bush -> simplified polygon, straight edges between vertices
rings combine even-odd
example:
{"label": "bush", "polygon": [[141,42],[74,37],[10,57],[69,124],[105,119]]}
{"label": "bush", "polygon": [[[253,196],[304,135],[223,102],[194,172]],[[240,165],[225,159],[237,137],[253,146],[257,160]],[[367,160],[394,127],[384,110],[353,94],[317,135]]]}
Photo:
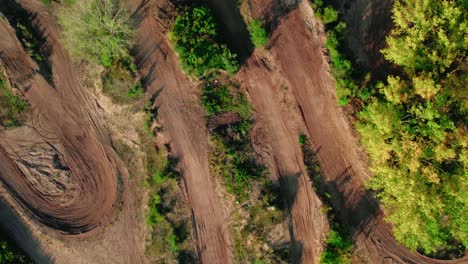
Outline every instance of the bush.
{"label": "bush", "polygon": [[[114,103],[131,103],[141,98],[143,94],[143,88],[140,81],[135,82],[134,78],[131,73],[127,68],[127,66],[120,62],[116,62],[109,67],[105,69],[102,78],[103,91],[106,95],[110,96]],[[130,91],[128,87],[132,87]]]}
{"label": "bush", "polygon": [[261,47],[265,46],[268,42],[269,41],[269,37],[266,31],[263,26],[262,22],[259,20],[253,20],[250,24],[249,22],[248,28],[250,35],[252,41],[256,47]]}
{"label": "bush", "polygon": [[238,64],[236,60],[236,55],[230,52],[226,45],[219,44],[215,19],[207,7],[194,7],[186,10],[176,18],[173,28],[169,35],[170,39],[174,43],[175,49],[180,58],[182,66],[186,73],[199,77],[204,75],[213,70],[224,70],[233,75],[238,69]]}
{"label": "bush", "polygon": [[63,28],[63,42],[70,52],[71,56],[78,61],[85,61],[104,65],[102,66],[108,67],[114,62],[127,60],[129,56],[129,49],[132,45],[132,30],[130,17],[126,9],[120,5],[118,0],[86,0],[84,1],[78,1],[72,5],[62,8],[59,14],[59,21]]}
{"label": "bush", "polygon": [[24,252],[17,247],[16,247],[14,242],[0,232],[0,263],[5,264],[21,264],[32,263],[32,261],[26,256]]}
{"label": "bush", "polygon": [[228,84],[221,84],[220,82],[210,81],[206,81],[203,87],[201,99],[201,103],[207,112],[208,116],[212,116],[218,114],[228,112],[234,112],[239,114],[242,118],[246,119],[250,118],[251,112],[251,107],[245,96],[239,89],[239,87],[232,83]]}
{"label": "bush", "polygon": [[10,128],[19,126],[23,124],[25,120],[24,113],[27,108],[27,103],[11,92],[8,88],[5,80],[0,79],[0,126]]}

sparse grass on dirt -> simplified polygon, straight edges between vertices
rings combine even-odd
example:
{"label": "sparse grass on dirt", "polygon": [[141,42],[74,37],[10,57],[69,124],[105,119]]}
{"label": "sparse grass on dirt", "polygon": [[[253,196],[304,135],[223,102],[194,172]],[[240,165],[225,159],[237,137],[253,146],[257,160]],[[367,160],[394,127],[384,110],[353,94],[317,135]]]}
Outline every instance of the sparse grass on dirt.
{"label": "sparse grass on dirt", "polygon": [[7,86],[7,82],[3,79],[0,78],[0,127],[11,128],[19,126],[23,124],[25,120],[25,116],[24,114],[27,107],[27,103],[18,96],[14,94]]}
{"label": "sparse grass on dirt", "polygon": [[269,39],[268,33],[266,31],[262,22],[263,21],[257,20],[252,20],[248,25],[248,29],[252,41],[256,47],[262,47],[266,45],[268,43]]}
{"label": "sparse grass on dirt", "polygon": [[0,263],[5,264],[26,264],[33,263],[29,258],[22,250],[15,246],[15,243],[3,234],[3,233],[0,229]]}
{"label": "sparse grass on dirt", "polygon": [[326,241],[326,246],[320,257],[320,263],[325,264],[346,264],[351,263],[351,253],[353,246],[349,233],[336,217],[335,209],[332,207],[331,196],[328,192],[326,184],[324,181],[318,161],[316,157],[316,153],[312,148],[306,135],[299,135],[299,140],[303,154],[304,162],[315,191],[324,204],[324,210],[330,223],[330,229]]}
{"label": "sparse grass on dirt", "polygon": [[[202,94],[202,103],[210,118],[214,119],[218,114],[233,113],[239,118],[234,122],[217,126],[211,134],[212,151],[210,159],[211,170],[215,175],[223,177],[227,190],[234,195],[237,201],[248,205],[244,212],[247,216],[247,223],[242,224],[236,222],[232,235],[234,239],[236,260],[240,263],[282,263],[286,261],[282,250],[274,251],[272,243],[268,238],[273,229],[283,221],[282,205],[278,187],[274,186],[268,179],[266,168],[257,163],[250,141],[250,132],[252,127],[251,108],[238,84],[228,81],[223,81],[215,75],[204,80],[204,86]],[[270,245],[266,249],[262,248],[264,244]]]}
{"label": "sparse grass on dirt", "polygon": [[201,6],[199,7],[187,7],[180,11],[180,15],[176,19],[173,27],[169,35],[170,40],[173,42],[175,50],[179,56],[182,67],[187,74],[191,76],[200,77],[214,70],[224,70],[233,75],[238,69],[238,63],[236,59],[236,55],[229,50],[226,45],[220,43],[218,33],[218,28],[210,9],[206,7]]}
{"label": "sparse grass on dirt", "polygon": [[166,148],[154,145],[156,140],[154,133],[150,129],[150,125],[155,117],[155,111],[146,106],[147,116],[145,126],[140,132],[141,143],[146,156],[145,165],[147,176],[145,184],[150,190],[149,194],[148,213],[146,220],[148,226],[151,230],[151,238],[146,249],[146,253],[151,261],[158,263],[169,263],[177,261],[184,263],[197,263],[197,258],[192,247],[191,228],[191,221],[188,207],[179,186],[180,177],[179,172],[174,169],[177,163],[176,159],[168,156]]}
{"label": "sparse grass on dirt", "polygon": [[[220,44],[218,37],[216,22],[208,7],[192,7],[181,10],[185,11],[177,17],[170,38],[179,56],[183,68],[188,75],[198,78],[201,82],[202,91],[201,102],[206,112],[210,123],[216,122],[217,118],[227,114],[233,118],[221,124],[215,124],[210,137],[212,148],[210,159],[211,170],[214,175],[221,176],[226,184],[227,191],[234,195],[238,203],[245,203],[247,207],[236,212],[235,223],[231,227],[234,244],[235,257],[238,263],[286,263],[284,246],[277,246],[268,238],[273,229],[283,222],[283,212],[279,210],[281,206],[279,188],[272,188],[273,184],[268,179],[265,167],[257,162],[250,141],[250,134],[252,127],[252,109],[239,85],[228,78],[239,69],[235,54],[231,53],[224,44]],[[247,216],[247,222],[242,221],[242,215]]]}

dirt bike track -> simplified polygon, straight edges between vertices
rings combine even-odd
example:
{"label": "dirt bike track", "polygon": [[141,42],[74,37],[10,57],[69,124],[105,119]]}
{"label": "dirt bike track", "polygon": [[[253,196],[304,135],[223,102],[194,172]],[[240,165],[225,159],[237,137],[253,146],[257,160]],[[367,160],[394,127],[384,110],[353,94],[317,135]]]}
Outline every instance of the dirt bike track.
{"label": "dirt bike track", "polygon": [[[410,251],[396,242],[391,231],[391,226],[383,221],[383,214],[374,198],[364,189],[364,183],[370,176],[367,162],[344,112],[337,104],[333,79],[330,75],[324,51],[324,34],[322,26],[317,22],[307,1],[299,1],[293,8],[275,0],[249,0],[252,16],[275,20],[267,50],[255,50],[235,77],[247,91],[255,111],[255,126],[253,138],[260,155],[269,167],[273,178],[278,179],[285,190],[290,213],[290,230],[294,262],[316,263],[320,254],[328,225],[321,208],[322,203],[313,190],[306,171],[298,139],[300,133],[307,133],[312,144],[318,151],[318,157],[328,188],[341,221],[349,225],[356,244],[352,259],[357,263],[468,263],[468,258],[447,261],[431,259]],[[0,133],[0,180],[8,193],[35,224],[64,237],[92,237],[114,220],[116,208],[120,208],[121,228],[115,242],[116,251],[112,257],[124,263],[144,263],[144,249],[139,244],[142,236],[133,214],[131,189],[126,170],[110,145],[106,129],[89,94],[81,87],[78,74],[60,41],[60,31],[55,18],[38,0],[0,0],[0,11],[7,5],[22,9],[34,15],[33,24],[45,38],[49,61],[52,71],[52,80],[48,80],[39,72],[39,68],[22,47],[6,20],[0,18],[0,62],[6,70],[9,79],[26,97],[32,108],[32,118],[25,127]],[[148,93],[154,95],[159,120],[170,143],[171,153],[179,159],[179,167],[183,176],[183,186],[190,204],[198,254],[201,263],[231,263],[233,259],[231,241],[221,203],[218,199],[210,172],[208,136],[204,112],[199,103],[199,92],[196,85],[183,74],[176,55],[167,38],[168,25],[160,13],[170,5],[164,0],[125,0],[137,22],[135,53],[138,66]],[[27,247],[29,251],[38,250],[35,244]],[[55,262],[64,263],[70,261],[59,257]],[[118,183],[118,176],[123,178],[122,187]],[[29,237],[26,232],[19,237]],[[0,216],[8,215],[0,210]],[[47,260],[38,256],[36,260]],[[84,259],[80,263],[90,262]]]}
{"label": "dirt bike track", "polygon": [[[366,161],[344,113],[338,105],[334,90],[334,83],[329,71],[323,52],[323,30],[314,18],[312,9],[306,1],[299,1],[298,7],[283,16],[271,36],[270,50],[272,58],[266,57],[267,65],[274,65],[270,71],[270,75],[265,77],[273,80],[274,85],[257,86],[262,85],[261,76],[255,76],[262,61],[253,56],[244,71],[246,82],[253,78],[249,91],[257,112],[268,117],[271,134],[277,134],[281,128],[276,121],[284,118],[277,109],[285,108],[280,104],[267,105],[254,104],[257,100],[261,101],[279,94],[277,86],[286,85],[297,103],[299,115],[306,128],[312,144],[318,151],[317,155],[328,186],[328,190],[334,198],[334,206],[339,213],[341,220],[350,226],[357,246],[353,257],[356,262],[381,263],[466,263],[468,258],[447,261],[431,259],[410,251],[396,242],[391,232],[391,227],[383,221],[383,214],[378,205],[364,187],[364,183],[370,176]],[[253,6],[257,6],[258,16],[272,16],[261,12],[278,9],[274,5],[279,4],[272,1],[253,0]],[[298,143],[292,143],[290,138],[298,138],[297,131],[290,130],[292,137],[276,137],[282,141],[286,141],[298,148]],[[272,145],[287,144],[274,141]],[[275,155],[281,156],[282,148]],[[305,202],[297,199],[296,203]],[[309,235],[306,240],[312,239]],[[273,92],[266,91],[271,88]],[[308,215],[303,210],[302,214]]]}

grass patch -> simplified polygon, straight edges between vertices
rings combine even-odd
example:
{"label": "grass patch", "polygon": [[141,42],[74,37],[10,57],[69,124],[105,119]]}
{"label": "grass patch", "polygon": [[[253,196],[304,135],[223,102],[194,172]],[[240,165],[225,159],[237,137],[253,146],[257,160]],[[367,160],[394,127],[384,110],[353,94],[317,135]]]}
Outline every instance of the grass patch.
{"label": "grass patch", "polygon": [[5,79],[0,79],[0,126],[7,128],[12,128],[20,126],[25,122],[25,112],[28,106],[26,102],[24,101],[18,96],[12,93],[12,91],[7,87],[7,83]]}
{"label": "grass patch", "polygon": [[47,61],[47,52],[44,47],[45,39],[41,35],[32,25],[32,21],[33,17],[29,13],[13,4],[9,3],[5,3],[4,14],[8,20],[11,26],[15,29],[15,33],[19,41],[24,49],[31,58],[33,60],[34,60],[39,67],[40,72],[48,82],[51,80],[51,70],[49,65]]}
{"label": "grass patch", "polygon": [[248,24],[248,29],[252,41],[256,47],[261,47],[265,46],[268,42],[269,38],[268,34],[265,29],[262,22],[259,20],[254,20]]}
{"label": "grass patch", "polygon": [[182,10],[176,19],[173,27],[169,34],[169,38],[173,43],[176,51],[180,58],[182,67],[187,74],[191,76],[200,77],[214,70],[223,70],[233,75],[238,69],[238,63],[236,59],[236,55],[229,50],[225,44],[221,44],[218,34],[218,28],[214,18],[210,9],[201,5],[200,7],[188,7]]}
{"label": "grass patch", "polygon": [[[176,19],[172,30],[169,35],[181,62],[182,67],[187,74],[198,79],[202,88],[201,103],[207,113],[208,123],[213,125],[210,138],[212,147],[210,158],[210,165],[212,173],[223,178],[228,192],[234,195],[237,201],[248,205],[235,213],[235,223],[231,226],[234,245],[235,256],[238,263],[287,263],[280,258],[283,250],[274,250],[272,246],[273,242],[267,238],[275,226],[283,222],[283,212],[279,210],[280,204],[279,188],[271,188],[272,184],[268,179],[265,167],[257,162],[250,140],[250,135],[252,127],[252,108],[239,84],[230,80],[230,76],[238,70],[236,55],[230,52],[220,41],[216,22],[208,7],[185,7]],[[241,220],[247,215],[247,223]],[[268,249],[263,248],[265,244],[269,245]]]}

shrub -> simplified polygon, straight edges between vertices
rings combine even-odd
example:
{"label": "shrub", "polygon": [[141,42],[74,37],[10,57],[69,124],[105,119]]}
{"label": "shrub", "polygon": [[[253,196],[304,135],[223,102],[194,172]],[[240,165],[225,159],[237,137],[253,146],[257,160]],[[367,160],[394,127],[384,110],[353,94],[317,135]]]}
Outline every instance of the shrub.
{"label": "shrub", "polygon": [[213,70],[224,70],[233,75],[238,69],[238,64],[236,60],[236,55],[230,52],[227,46],[218,42],[217,30],[215,20],[210,10],[206,7],[194,7],[186,10],[176,18],[173,28],[169,35],[170,39],[174,43],[175,49],[179,56],[181,61],[182,67],[189,75],[200,77]]}
{"label": "shrub", "polygon": [[6,127],[8,128],[12,127],[16,127],[22,125],[25,120],[24,116],[24,112],[27,108],[27,103],[11,92],[8,88],[5,80],[0,79],[0,126]]}
{"label": "shrub", "polygon": [[262,22],[259,20],[253,20],[250,24],[249,22],[248,28],[250,35],[252,41],[256,47],[262,47],[266,45],[268,43],[269,37],[266,31],[263,26]]}
{"label": "shrub", "polygon": [[126,9],[120,5],[118,0],[86,0],[82,1],[78,1],[72,5],[62,8],[59,14],[59,21],[63,28],[63,42],[70,52],[71,56],[78,61],[86,61],[99,64],[108,67],[114,62],[127,60],[129,56],[129,49],[132,45],[132,30],[130,17]]}
{"label": "shrub", "polygon": [[[130,103],[140,99],[143,94],[143,87],[139,81],[135,82],[133,77],[131,73],[124,64],[120,62],[116,62],[109,67],[105,69],[105,70],[102,76],[102,81],[103,91],[106,95],[110,96],[114,103]],[[130,91],[128,87],[132,87]]]}
{"label": "shrub", "polygon": [[26,256],[24,252],[17,247],[13,241],[0,232],[0,263],[5,264],[21,264],[32,263],[32,261]]}

